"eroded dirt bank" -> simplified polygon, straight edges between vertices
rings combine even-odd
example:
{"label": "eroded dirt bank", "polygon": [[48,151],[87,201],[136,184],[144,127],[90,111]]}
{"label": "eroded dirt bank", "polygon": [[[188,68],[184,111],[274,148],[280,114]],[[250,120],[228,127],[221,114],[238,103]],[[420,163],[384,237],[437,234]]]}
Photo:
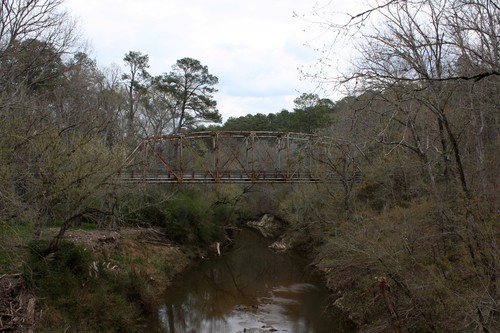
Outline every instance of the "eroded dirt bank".
{"label": "eroded dirt bank", "polygon": [[[78,251],[73,250],[69,257],[80,251],[82,256],[86,260],[82,269],[82,263],[75,259],[74,270],[70,275],[52,271],[53,279],[49,285],[44,277],[37,276],[36,268],[31,269],[28,262],[21,266],[22,272],[9,274],[0,274],[0,332],[59,332],[92,332],[99,328],[99,332],[108,332],[107,324],[100,325],[96,320],[113,321],[123,319],[123,323],[110,323],[109,327],[130,327],[119,331],[133,331],[135,322],[140,322],[141,316],[152,310],[158,302],[157,298],[168,285],[172,277],[183,270],[192,258],[179,247],[167,241],[163,229],[150,229],[124,228],[118,231],[104,230],[69,230],[64,239],[77,246]],[[100,300],[102,308],[97,307],[95,311],[104,312],[123,311],[123,314],[115,313],[108,315],[92,313],[82,314],[70,313],[62,308],[67,307],[75,311],[92,311],[93,302]],[[54,266],[59,257],[55,254],[38,259],[37,265]],[[55,234],[56,230],[45,230],[46,235]],[[20,249],[27,246],[12,243]],[[44,289],[57,288],[57,293]],[[73,264],[67,260],[69,269]],[[134,291],[134,295],[130,294],[130,289]],[[108,300],[109,308],[105,307]]]}

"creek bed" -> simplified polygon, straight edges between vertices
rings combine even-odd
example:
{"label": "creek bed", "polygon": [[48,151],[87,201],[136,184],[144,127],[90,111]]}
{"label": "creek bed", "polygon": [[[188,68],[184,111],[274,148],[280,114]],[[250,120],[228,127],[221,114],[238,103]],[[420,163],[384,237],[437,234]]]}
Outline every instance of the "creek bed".
{"label": "creek bed", "polygon": [[328,309],[329,293],[313,270],[307,268],[306,261],[295,253],[277,253],[269,249],[270,241],[260,236],[256,231],[246,229],[238,233],[231,249],[219,256],[199,263],[190,268],[175,280],[164,296],[164,301],[158,312],[158,322],[151,326],[151,331],[170,333],[231,333],[244,332],[248,333],[261,332],[315,333],[344,332],[348,333],[357,331],[345,317]]}

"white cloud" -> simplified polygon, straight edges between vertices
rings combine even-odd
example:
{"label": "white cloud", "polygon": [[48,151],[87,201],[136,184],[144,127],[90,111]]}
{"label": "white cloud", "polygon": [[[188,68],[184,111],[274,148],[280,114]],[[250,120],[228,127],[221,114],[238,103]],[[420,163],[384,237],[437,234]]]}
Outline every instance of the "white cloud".
{"label": "white cloud", "polygon": [[303,45],[311,37],[302,32],[308,24],[297,18],[293,18],[293,12],[306,13],[312,9],[316,2],[312,0],[249,0],[245,1],[223,0],[66,0],[68,11],[80,22],[84,35],[92,45],[99,66],[107,66],[112,63],[123,64],[123,56],[129,51],[139,51],[150,56],[150,74],[157,75],[169,71],[176,60],[186,57],[197,59],[219,78],[217,98],[220,110],[225,120],[229,117],[249,114],[279,112],[283,108],[292,109],[294,98],[316,86],[300,80],[298,68],[312,64],[317,56]]}

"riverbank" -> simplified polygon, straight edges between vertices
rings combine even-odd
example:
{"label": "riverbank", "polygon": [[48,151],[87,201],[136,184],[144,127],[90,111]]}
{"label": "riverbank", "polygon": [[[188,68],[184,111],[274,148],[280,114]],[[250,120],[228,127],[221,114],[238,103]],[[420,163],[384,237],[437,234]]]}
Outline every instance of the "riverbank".
{"label": "riverbank", "polygon": [[47,257],[41,257],[36,250],[42,247],[55,231],[51,229],[44,230],[45,240],[27,245],[21,231],[12,231],[17,237],[2,237],[2,258],[16,259],[2,262],[7,264],[0,276],[0,320],[0,331],[5,332],[88,332],[138,332],[145,320],[155,313],[159,302],[158,298],[168,286],[173,276],[182,271],[197,254],[166,241],[162,229],[150,229],[124,228],[119,231],[101,230],[68,230],[62,247],[57,252]]}
{"label": "riverbank", "polygon": [[[376,332],[395,331],[402,326],[415,327],[424,332],[430,326],[441,328],[453,327],[455,331],[468,331],[459,325],[465,309],[470,317],[477,308],[470,305],[470,290],[477,290],[488,281],[485,272],[480,276],[471,259],[471,250],[464,241],[460,241],[461,232],[443,233],[437,210],[431,202],[419,201],[403,207],[395,207],[378,213],[372,212],[361,213],[350,219],[340,219],[331,223],[287,222],[265,218],[269,222],[278,223],[270,227],[282,233],[272,247],[276,250],[296,250],[313,266],[323,273],[324,280],[331,294],[329,307],[341,309],[354,322],[365,330]],[[23,230],[1,233],[0,264],[10,269],[0,272],[1,301],[0,308],[1,330],[8,332],[28,332],[35,327],[37,332],[131,332],[145,331],[142,323],[157,316],[159,300],[175,275],[185,270],[187,264],[207,253],[178,246],[168,241],[163,229],[123,229],[119,232],[100,230],[69,230],[60,251],[48,257],[41,257],[36,250],[44,243],[28,243]],[[498,234],[497,215],[485,216],[476,230],[483,240],[494,239]],[[454,213],[454,226],[466,226],[470,221],[462,218],[464,209],[454,205],[448,209]],[[242,260],[242,268],[253,270],[246,260]],[[494,306],[484,303],[483,313]],[[264,227],[261,219],[256,225],[258,230]],[[440,303],[435,303],[435,296],[440,294]],[[222,285],[234,283],[232,279]]]}
{"label": "riverbank", "polygon": [[323,272],[326,283],[332,294],[332,305],[341,310],[363,331],[378,332],[401,332],[405,331],[426,332],[436,331],[470,332],[487,331],[487,327],[499,327],[497,282],[498,272],[498,237],[499,233],[498,214],[474,205],[464,206],[460,201],[437,205],[434,201],[416,200],[403,205],[391,207],[379,212],[367,209],[362,210],[348,218],[330,219],[327,224],[318,221],[314,223],[300,222],[293,223],[282,238],[282,243],[291,244],[304,250],[311,249],[313,265]]}
{"label": "riverbank", "polygon": [[[45,228],[43,238],[40,242],[28,244],[25,238],[29,236],[10,237],[11,243],[7,244],[6,239],[2,239],[3,246],[10,246],[12,255],[16,254],[19,264],[15,265],[11,262],[11,268],[17,272],[2,275],[0,281],[2,301],[0,309],[2,316],[0,326],[1,332],[136,332],[147,331],[152,321],[156,321],[163,297],[173,278],[184,271],[194,261],[216,252],[211,247],[204,251],[197,249],[189,249],[175,244],[167,240],[164,230],[157,228],[123,228],[119,231],[107,230],[90,230],[74,229],[68,230],[63,243],[57,252],[47,257],[40,256],[37,249],[41,249],[58,230]],[[277,230],[284,231],[282,221],[275,221],[271,216],[264,216],[278,234]],[[244,259],[243,267],[248,270],[243,276],[252,276],[253,272],[260,270],[248,265],[248,259]],[[263,255],[258,255],[260,264]],[[251,250],[253,258],[256,250]]]}

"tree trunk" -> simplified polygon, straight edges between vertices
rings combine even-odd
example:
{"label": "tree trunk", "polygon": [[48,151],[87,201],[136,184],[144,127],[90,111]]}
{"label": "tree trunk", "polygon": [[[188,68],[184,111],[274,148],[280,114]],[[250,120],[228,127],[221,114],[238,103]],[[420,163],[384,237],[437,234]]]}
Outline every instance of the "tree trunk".
{"label": "tree trunk", "polygon": [[381,293],[386,303],[387,308],[390,315],[392,330],[395,333],[403,333],[400,321],[396,308],[394,297],[389,286],[385,277],[378,277],[377,280]]}
{"label": "tree trunk", "polygon": [[469,190],[462,161],[459,144],[454,134],[446,117],[443,114],[443,124],[451,144],[451,145],[455,159],[456,166],[462,190],[467,198],[469,199],[471,198],[471,194]]}

